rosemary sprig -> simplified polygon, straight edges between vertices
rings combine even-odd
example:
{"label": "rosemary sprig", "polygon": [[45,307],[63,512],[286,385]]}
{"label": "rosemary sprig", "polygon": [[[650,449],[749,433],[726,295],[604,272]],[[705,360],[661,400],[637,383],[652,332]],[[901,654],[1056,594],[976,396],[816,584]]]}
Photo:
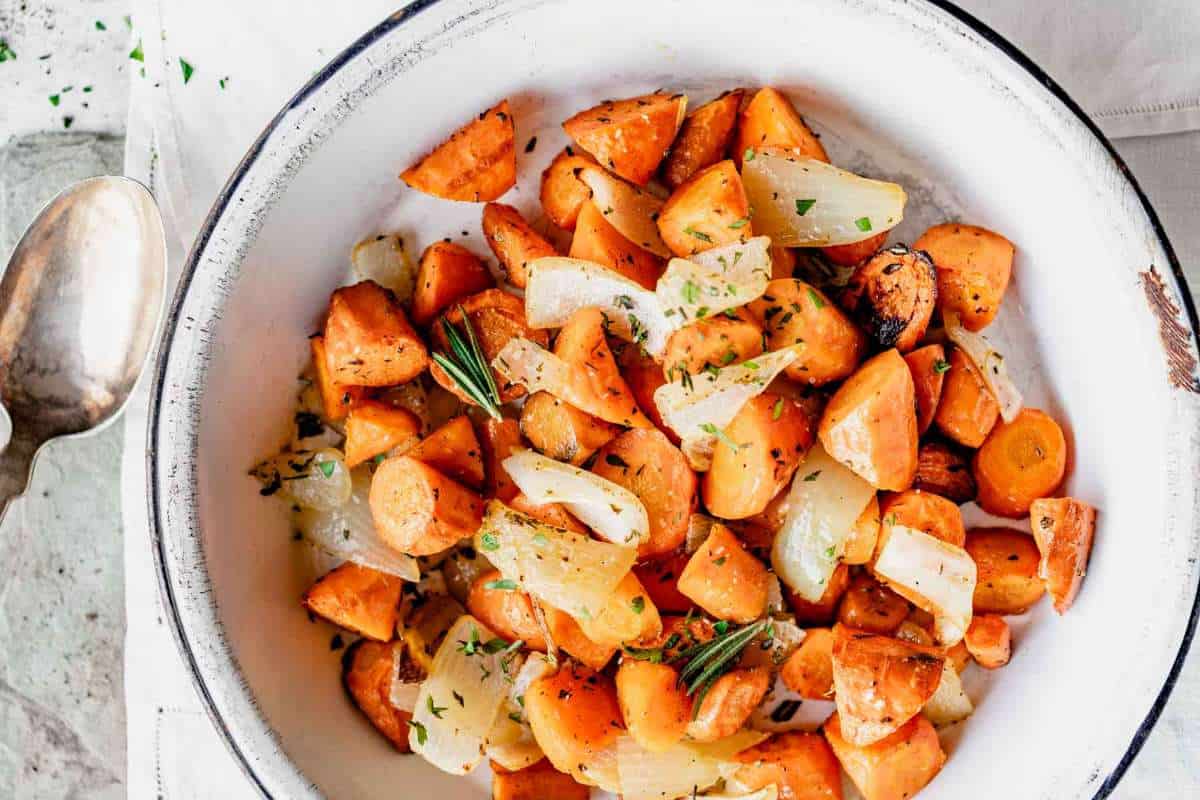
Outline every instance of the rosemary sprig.
{"label": "rosemary sprig", "polygon": [[434,362],[444,370],[465,394],[495,420],[502,420],[499,408],[502,401],[489,364],[480,346],[466,311],[459,304],[459,310],[465,335],[445,317],[441,318],[442,329],[449,344],[450,354],[435,352],[432,356]]}
{"label": "rosemary sprig", "polygon": [[688,696],[694,696],[693,719],[697,715],[705,697],[715,682],[734,667],[746,646],[763,631],[769,631],[770,622],[766,619],[737,628],[730,628],[706,642],[700,642],[686,648],[670,659],[671,662],[686,661],[679,674],[679,684],[686,687]]}

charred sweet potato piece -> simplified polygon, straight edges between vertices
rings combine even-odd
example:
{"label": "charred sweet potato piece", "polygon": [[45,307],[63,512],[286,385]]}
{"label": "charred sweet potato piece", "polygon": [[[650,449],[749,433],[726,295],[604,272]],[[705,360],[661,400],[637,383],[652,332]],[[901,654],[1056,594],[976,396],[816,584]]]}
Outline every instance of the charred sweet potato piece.
{"label": "charred sweet potato piece", "polygon": [[1024,407],[1012,422],[999,422],[973,457],[973,473],[977,486],[977,501],[984,510],[1000,516],[1019,518],[1028,513],[1033,500],[1050,496],[1061,484],[1065,472],[1067,447],[1064,433],[1056,421],[1040,410]]}
{"label": "charred sweet potato piece", "polygon": [[540,192],[540,202],[547,217],[560,228],[573,231],[582,205],[591,198],[591,189],[578,178],[582,170],[597,163],[588,154],[574,151],[569,147],[558,154],[542,174]]}
{"label": "charred sweet potato piece", "polygon": [[725,437],[738,445],[736,449],[725,444],[718,444],[714,451],[710,468],[701,481],[704,504],[712,515],[726,519],[743,519],[762,512],[779,491],[788,485],[814,440],[814,432],[808,415],[796,402],[774,392],[764,392],[745,403],[724,431]]}
{"label": "charred sweet potato piece", "polygon": [[931,425],[941,397],[945,374],[949,369],[950,364],[946,361],[944,347],[939,344],[931,344],[911,351],[905,355],[905,360],[908,365],[913,377],[917,407],[918,429],[919,434],[923,435]]}
{"label": "charred sweet potato piece", "polygon": [[410,411],[373,400],[362,400],[354,405],[345,424],[345,459],[347,467],[353,467],[379,455],[384,454],[399,445],[418,436],[421,429],[421,421]]}
{"label": "charred sweet potato piece", "polygon": [[[546,347],[549,335],[543,330],[533,330],[527,324],[522,300],[500,289],[489,289],[464,299],[445,312],[431,328],[431,343],[435,351],[450,353],[450,344],[443,322],[462,328],[464,311],[486,360],[490,364],[511,338],[521,337]],[[430,368],[430,374],[438,384],[470,405],[475,404],[450,376],[435,362]],[[507,383],[493,367],[493,377],[496,382],[502,403],[508,403],[524,395],[525,387]]]}
{"label": "charred sweet potato piece", "polygon": [[739,173],[731,160],[724,160],[697,172],[671,194],[656,221],[664,242],[675,255],[683,257],[717,247],[745,240],[752,236],[749,204]]}
{"label": "charred sweet potato piece", "polygon": [[688,96],[681,94],[670,95],[657,93],[615,101],[606,101],[597,106],[578,113],[563,123],[564,130],[582,149],[589,153],[602,165],[617,175],[638,185],[645,185],[654,174],[674,139],[684,119]]}
{"label": "charred sweet potato piece", "polygon": [[807,699],[828,699],[833,695],[832,659],[833,637],[832,630],[828,628],[811,628],[806,630],[806,636],[799,646],[788,658],[781,671],[780,676],[787,688]]}
{"label": "charred sweet potato piece", "polygon": [[969,460],[955,447],[942,441],[932,440],[924,443],[919,447],[917,472],[912,488],[940,495],[960,505],[972,501],[976,493],[974,479],[971,474]]}
{"label": "charred sweet potato piece", "polygon": [[918,490],[908,490],[887,496],[881,504],[882,526],[876,552],[882,549],[892,528],[898,525],[918,530],[936,538],[959,547],[963,546],[965,539],[965,531],[961,513],[957,505],[941,496]]}
{"label": "charred sweet potato piece", "polygon": [[1039,553],[1034,539],[1025,533],[1007,528],[977,528],[968,531],[964,547],[976,564],[977,576],[973,605],[975,612],[1008,615],[1024,613],[1040,599],[1046,590],[1038,575]]}
{"label": "charred sweet potato piece", "polygon": [[777,88],[765,87],[757,92],[741,114],[732,154],[739,169],[746,150],[769,146],[784,148],[797,155],[822,161],[829,162],[829,158],[820,142],[788,99]]}
{"label": "charred sweet potato piece", "polygon": [[555,248],[526,222],[518,210],[511,206],[498,203],[488,203],[484,208],[482,216],[482,229],[486,240],[502,268],[509,283],[520,288],[526,287],[528,264],[539,258],[557,256]]}
{"label": "charred sweet potato piece", "polygon": [[845,563],[840,563],[832,575],[820,600],[814,603],[803,598],[797,594],[789,594],[788,600],[798,624],[803,626],[812,625],[830,625],[834,620],[838,606],[850,586],[851,578],[849,569]]}
{"label": "charred sweet potato piece", "polygon": [[642,412],[618,368],[604,333],[604,314],[597,308],[587,308],[576,312],[559,331],[554,347],[554,354],[576,369],[574,373],[580,384],[579,396],[589,396],[596,399],[595,415],[609,421],[629,427],[642,428],[652,427],[652,423]]}
{"label": "charred sweet potato piece", "polygon": [[763,329],[746,311],[737,308],[731,316],[723,314],[708,318],[675,331],[668,340],[662,359],[664,376],[667,382],[683,379],[684,374],[696,375],[706,370],[740,363],[763,352]]}
{"label": "charred sweet potato piece", "polygon": [[831,262],[840,266],[856,266],[867,259],[875,255],[883,246],[888,236],[889,231],[884,230],[869,238],[858,242],[840,245],[829,246],[820,248],[821,253]]}
{"label": "charred sweet potato piece", "polygon": [[965,645],[971,656],[981,667],[988,669],[996,669],[1007,664],[1011,656],[1011,632],[1007,622],[1000,615],[986,614],[976,614],[964,636]]}
{"label": "charred sweet potato piece", "polygon": [[1061,615],[1072,605],[1085,575],[1093,540],[1096,512],[1094,508],[1080,500],[1068,498],[1039,499],[1032,502],[1030,512],[1033,534],[1041,554],[1038,573],[1045,583],[1057,612]]}
{"label": "charred sweet potato piece", "polygon": [[417,376],[428,366],[429,360],[425,345],[410,324],[394,295],[373,281],[363,282],[336,290],[331,297],[323,338],[329,380],[337,384],[357,386],[388,386],[407,382]]}
{"label": "charred sweet potato piece", "polygon": [[490,288],[494,285],[493,279],[482,260],[466,248],[456,243],[439,241],[426,248],[420,259],[412,308],[413,321],[418,325],[428,325],[439,314],[450,306],[466,297]]}
{"label": "charred sweet potato piece", "polygon": [[508,418],[496,420],[490,418],[483,421],[478,428],[479,438],[484,457],[485,473],[485,492],[487,497],[493,497],[507,503],[521,492],[503,467],[503,461],[515,452],[528,446],[521,435],[518,420]]}
{"label": "charred sweet potato piece", "polygon": [[864,746],[873,744],[893,733],[917,714],[934,693],[941,679],[945,657],[940,651],[838,625],[834,627],[833,677],[842,737],[852,744]]}
{"label": "charred sweet potato piece", "polygon": [[693,608],[695,604],[678,590],[678,580],[689,559],[688,555],[681,549],[662,556],[652,558],[635,566],[632,570],[641,582],[650,598],[661,613],[685,613]]}
{"label": "charred sweet potato piece", "polygon": [[744,91],[737,89],[723,94],[687,115],[664,162],[662,173],[664,182],[673,189],[681,185],[699,171],[720,161],[727,151],[734,135]]}
{"label": "charred sweet potato piece", "polygon": [[842,304],[881,348],[895,347],[902,352],[911,351],[924,336],[936,305],[937,281],[935,266],[921,250],[911,250],[900,243],[878,253],[855,271],[842,296]]}
{"label": "charred sweet potato piece", "polygon": [[484,470],[482,448],[468,417],[462,414],[450,420],[428,436],[405,455],[427,464],[447,476],[475,490],[482,489],[484,480]]}
{"label": "charred sweet potato piece", "polygon": [[878,489],[899,491],[911,486],[916,470],[918,439],[915,406],[915,393],[911,374],[904,360],[894,348],[871,358],[839,387],[826,407],[819,428],[819,438],[828,453]]}
{"label": "charred sweet potato piece", "polygon": [[316,383],[321,398],[324,417],[330,421],[338,421],[346,418],[352,405],[363,396],[364,389],[358,387],[341,384],[333,380],[328,364],[323,335],[311,337],[310,343]]}
{"label": "charred sweet potato piece", "polygon": [[603,214],[590,199],[583,203],[578,214],[569,253],[570,257],[590,261],[609,268],[649,289],[653,289],[664,268],[662,259],[628,239],[606,220]]}
{"label": "charred sweet potato piece", "polygon": [[390,698],[394,672],[397,668],[397,659],[405,676],[422,681],[426,672],[408,656],[405,643],[401,640],[383,643],[360,639],[348,647],[342,658],[342,676],[344,686],[356,705],[380,733],[384,735],[400,753],[410,753],[408,738],[408,722],[412,716],[411,712],[393,707]]}
{"label": "charred sweet potato piece", "polygon": [[369,500],[373,520],[382,538],[396,549],[414,556],[429,555],[445,550],[464,538],[474,535],[482,520],[483,503],[479,495],[429,466],[408,456],[399,456],[384,461],[377,469],[372,479]]}
{"label": "charred sweet potato piece", "polygon": [[303,605],[310,611],[337,625],[378,641],[385,642],[393,638],[403,581],[399,578],[348,561],[323,576],[307,590],[302,599]]}
{"label": "charred sweet potato piece", "polygon": [[577,782],[572,776],[558,770],[548,761],[544,759],[532,765],[516,771],[507,771],[494,762],[490,765],[493,773],[492,792],[492,800],[546,800],[550,798],[557,800],[588,800],[591,790],[586,786]]}
{"label": "charred sweet potato piece", "polygon": [[467,610],[497,635],[511,642],[521,640],[531,649],[545,651],[546,645],[545,638],[536,620],[531,599],[509,582],[503,581],[499,570],[489,570],[479,575],[472,583],[466,603]]}
{"label": "charred sweet potato piece", "polygon": [[715,618],[748,624],[761,616],[766,608],[770,576],[762,562],[746,551],[739,540],[723,524],[713,524],[712,531],[692,556],[679,579],[679,590]]}
{"label": "charred sweet potato piece", "polygon": [[973,362],[958,347],[951,350],[940,399],[934,417],[939,429],[953,440],[967,447],[978,448],[993,428],[999,415],[999,406]]}
{"label": "charred sweet potato piece", "polygon": [[699,706],[694,713],[694,717],[687,725],[687,734],[692,740],[702,742],[713,742],[731,735],[741,729],[750,715],[761,703],[771,685],[771,670],[765,666],[735,669],[723,675],[714,682],[705,695],[697,700]]}
{"label": "charred sweet potato piece", "polygon": [[551,458],[577,465],[583,464],[601,447],[620,433],[620,427],[586,413],[554,397],[546,392],[537,392],[527,399],[522,409],[520,421],[522,433],[537,450]]}
{"label": "charred sweet potato piece", "polygon": [[697,503],[697,480],[684,455],[661,431],[655,428],[641,428],[626,431],[603,446],[598,453],[592,472],[633,492],[645,506],[650,522],[650,537],[638,547],[639,558],[647,558],[674,551],[682,544],[687,532],[690,516]]}
{"label": "charred sweet potato piece", "polygon": [[979,331],[988,325],[996,316],[1010,278],[1015,248],[1009,240],[985,228],[955,223],[946,223],[929,228],[914,244],[915,249],[926,251],[936,266],[938,277],[938,308],[944,312],[955,312],[968,330]]}
{"label": "charred sweet potato piece", "polygon": [[856,746],[843,737],[844,727],[839,715],[835,714],[822,726],[825,736],[841,765],[866,800],[908,800],[913,797],[935,777],[947,760],[934,726],[924,716],[916,716],[888,737],[867,746]]}
{"label": "charred sweet potato piece", "polygon": [[841,775],[837,760],[825,739],[819,733],[790,732],[776,734],[767,740],[738,754],[735,760],[743,765],[735,774],[735,780],[748,790],[753,791],[773,785],[777,787],[779,799],[788,800],[843,800]]}
{"label": "charred sweet potato piece", "polygon": [[641,660],[625,655],[615,675],[615,684],[624,722],[630,734],[639,745],[652,752],[661,752],[675,745],[683,738],[691,718],[692,702],[684,687],[680,686],[678,669],[670,665]]}
{"label": "charred sweet potato piece", "polygon": [[909,603],[899,595],[869,575],[859,575],[852,580],[840,603],[838,617],[839,622],[848,627],[881,635],[892,635],[909,614]]}
{"label": "charred sweet potato piece", "polygon": [[867,338],[846,315],[820,291],[805,282],[791,278],[770,281],[763,295],[749,305],[751,313],[760,321],[767,336],[766,346],[769,351],[795,346],[798,357],[784,370],[787,377],[796,382],[812,385],[821,385],[846,378],[857,368],[866,351]]}
{"label": "charred sweet potato piece", "polygon": [[412,188],[443,199],[476,202],[495,200],[515,185],[516,163],[513,120],[507,98],[466,124],[413,166],[403,172],[399,177]]}
{"label": "charred sweet potato piece", "polygon": [[623,727],[620,709],[614,685],[610,679],[585,667],[569,662],[552,675],[534,681],[526,690],[524,710],[534,735],[550,762],[558,769],[579,776],[583,765],[592,763],[597,755],[611,746]]}

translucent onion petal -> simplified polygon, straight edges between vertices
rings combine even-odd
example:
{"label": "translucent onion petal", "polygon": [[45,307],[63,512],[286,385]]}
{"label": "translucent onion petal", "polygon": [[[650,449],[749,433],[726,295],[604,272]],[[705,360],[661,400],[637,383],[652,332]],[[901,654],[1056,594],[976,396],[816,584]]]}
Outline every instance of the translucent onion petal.
{"label": "translucent onion petal", "polygon": [[783,525],[777,534],[772,549],[772,563],[777,574],[790,589],[812,603],[821,598],[843,554],[846,541],[857,519],[875,493],[874,488],[855,473],[828,455],[819,444],[815,444],[796,474],[788,498],[788,512]]}
{"label": "translucent onion petal", "polygon": [[374,236],[355,245],[351,252],[351,261],[357,276],[364,280],[372,280],[393,292],[402,304],[410,303],[415,289],[417,268],[405,250],[403,238],[397,234]]}
{"label": "translucent onion petal", "polygon": [[770,237],[776,246],[793,247],[813,247],[855,243],[896,226],[902,220],[906,199],[904,189],[895,183],[867,179],[820,161],[764,149],[755,151],[754,158],[744,160],[742,177],[749,203],[755,210],[753,225],[755,232]]}
{"label": "translucent onion petal", "polygon": [[514,771],[530,766],[543,758],[544,754],[537,742],[523,712],[523,697],[528,688],[535,680],[553,673],[556,668],[544,654],[535,652],[529,655],[515,677],[507,699],[488,737],[486,755],[505,769]]}
{"label": "translucent onion petal", "polygon": [[617,740],[617,760],[622,796],[628,800],[661,800],[667,798],[690,797],[693,791],[709,788],[734,771],[737,766],[733,759],[736,754],[762,741],[768,734],[744,730],[724,739],[706,744],[687,742],[681,743],[665,751],[656,753],[645,750],[630,737],[623,734]]}
{"label": "translucent onion petal", "polygon": [[615,544],[635,546],[649,539],[649,523],[647,511],[639,498],[627,489],[586,470],[554,460],[530,450],[523,450],[505,459],[502,465],[514,482],[532,503],[539,505],[556,502],[561,504],[600,537]]}
{"label": "translucent onion petal", "polygon": [[665,314],[676,328],[748,303],[762,295],[771,277],[770,238],[757,237],[747,241],[713,249],[686,259],[676,258],[670,261],[665,272],[657,283],[656,294]]}
{"label": "translucent onion petal", "polygon": [[952,646],[961,641],[972,619],[973,598],[977,575],[975,562],[965,550],[917,530],[901,525],[894,525],[874,565],[874,573],[899,594],[934,616],[934,635],[942,646]]}
{"label": "translucent onion petal", "polygon": [[961,325],[958,314],[947,311],[944,315],[946,336],[962,350],[963,354],[974,363],[1000,407],[1001,416],[1005,422],[1011,422],[1019,413],[1023,404],[1022,395],[1008,375],[1003,355],[993,347],[987,338],[981,334],[970,331]]}
{"label": "translucent onion petal", "polygon": [[970,716],[974,710],[973,704],[963,689],[961,678],[951,662],[947,660],[943,668],[943,675],[936,691],[920,712],[936,727],[941,727],[958,722]]}
{"label": "translucent onion petal", "polygon": [[667,259],[673,254],[662,239],[656,221],[665,201],[627,182],[597,166],[581,169],[578,178],[592,190],[592,201],[611,225],[627,239],[638,246]]}

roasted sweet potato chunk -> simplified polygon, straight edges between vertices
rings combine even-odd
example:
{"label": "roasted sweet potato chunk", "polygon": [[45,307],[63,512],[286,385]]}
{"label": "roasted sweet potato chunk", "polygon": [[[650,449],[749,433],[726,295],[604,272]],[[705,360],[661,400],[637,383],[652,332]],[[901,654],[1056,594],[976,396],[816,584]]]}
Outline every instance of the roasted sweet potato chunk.
{"label": "roasted sweet potato chunk", "polygon": [[515,452],[528,446],[521,435],[518,420],[506,418],[498,421],[490,418],[481,423],[478,430],[480,443],[483,451],[485,464],[485,487],[486,495],[508,503],[521,492],[503,467],[503,461]]}
{"label": "roasted sweet potato chunk", "polygon": [[831,262],[840,266],[856,266],[877,253],[883,246],[890,232],[885,230],[880,232],[869,238],[861,241],[847,244],[829,246],[820,248],[821,253]]}
{"label": "roasted sweet potato chunk", "polygon": [[725,93],[687,115],[664,163],[662,173],[664,182],[673,189],[678,187],[699,171],[720,161],[727,151],[734,135],[744,91],[739,89]]}
{"label": "roasted sweet potato chunk", "polygon": [[842,304],[881,348],[894,347],[903,352],[911,351],[924,336],[936,305],[937,291],[936,270],[927,255],[918,250],[911,250],[900,243],[878,253],[856,270],[842,295]]}
{"label": "roasted sweet potato chunk", "polygon": [[615,677],[616,690],[625,724],[630,734],[639,745],[652,752],[661,752],[675,745],[683,738],[691,718],[692,702],[684,687],[680,686],[678,669],[670,665],[642,660],[626,655],[622,659]]}
{"label": "roasted sweet potato chunk", "polygon": [[723,524],[713,524],[711,533],[692,556],[679,579],[679,590],[715,618],[742,623],[749,623],[760,617],[766,608],[770,576],[762,562],[746,551],[739,540]]}
{"label": "roasted sweet potato chunk", "polygon": [[540,192],[540,202],[547,217],[560,228],[573,231],[582,205],[591,198],[591,189],[578,178],[581,170],[597,163],[588,154],[576,152],[569,147],[558,154],[542,174]]}
{"label": "roasted sweet potato chunk", "polygon": [[536,620],[531,598],[510,582],[503,580],[498,570],[489,570],[479,575],[471,585],[466,604],[467,611],[499,636],[511,642],[522,640],[529,649],[546,651],[546,640]]}
{"label": "roasted sweet potato chunk", "polygon": [[417,556],[434,554],[447,549],[462,539],[474,535],[482,520],[483,503],[479,495],[429,466],[408,456],[399,456],[383,461],[373,476],[369,498],[372,517],[380,534],[393,548]]}
{"label": "roasted sweet potato chunk", "polygon": [[763,666],[735,669],[723,675],[715,681],[703,697],[697,699],[699,706],[687,727],[687,734],[691,739],[701,742],[713,742],[731,735],[741,729],[752,712],[759,706],[770,687],[771,681],[770,668]]}
{"label": "roasted sweet potato chunk", "polygon": [[858,518],[844,544],[843,562],[850,565],[866,564],[871,561],[876,550],[876,545],[879,538],[882,520],[879,500],[877,495],[872,497]]}
{"label": "roasted sweet potato chunk", "polygon": [[976,614],[964,636],[965,645],[972,658],[982,667],[988,669],[996,669],[1007,664],[1011,656],[1011,632],[1007,622],[1000,615],[986,614]]}
{"label": "roasted sweet potato chunk", "polygon": [[651,600],[661,613],[685,613],[693,608],[695,604],[678,590],[678,580],[689,559],[688,555],[681,549],[662,556],[649,559],[635,566],[633,571],[645,588]]}
{"label": "roasted sweet potato chunk", "polygon": [[807,699],[827,700],[833,695],[832,659],[833,637],[831,628],[811,628],[806,630],[806,636],[797,649],[789,656],[780,673],[781,678],[788,689]]}
{"label": "roasted sweet potato chunk", "polygon": [[968,531],[964,547],[977,565],[977,578],[973,604],[974,612],[1008,615],[1024,613],[1043,596],[1045,586],[1038,576],[1039,553],[1034,539],[1025,533],[1007,528],[977,528]]}
{"label": "roasted sweet potato chunk", "polygon": [[1019,518],[1027,514],[1033,501],[1051,495],[1061,483],[1065,472],[1067,447],[1064,433],[1056,421],[1040,410],[1024,407],[1012,422],[997,424],[976,454],[973,463],[973,473],[977,486],[977,501],[984,510],[1000,516]]}
{"label": "roasted sweet potato chunk", "polygon": [[595,414],[605,420],[628,427],[647,428],[653,425],[642,412],[620,372],[607,342],[604,331],[604,315],[599,309],[587,308],[576,312],[558,332],[553,353],[575,369],[575,374],[580,384],[580,395],[594,397],[596,401]]}
{"label": "roasted sweet potato chunk", "polygon": [[667,382],[682,380],[685,374],[696,375],[706,370],[736,364],[763,353],[763,329],[745,310],[737,309],[730,315],[721,314],[684,327],[674,332],[669,339],[662,357],[664,375]]}
{"label": "roasted sweet potato chunk", "polygon": [[832,749],[819,733],[789,732],[776,734],[769,739],[738,754],[735,759],[743,765],[735,774],[735,780],[750,791],[776,786],[781,800],[842,800],[843,795],[840,770]]}
{"label": "roasted sweet potato chunk", "polygon": [[610,747],[623,728],[621,713],[615,689],[610,679],[581,665],[567,663],[554,674],[535,681],[526,690],[524,710],[535,737],[551,763],[558,769],[581,778],[587,764],[594,762],[597,755]]}
{"label": "roasted sweet potato chunk", "polygon": [[620,433],[620,427],[586,413],[554,397],[546,392],[537,392],[526,400],[521,413],[521,429],[523,434],[538,451],[551,458],[576,465],[582,465],[601,447]]}
{"label": "roasted sweet potato chunk", "polygon": [[333,380],[328,364],[323,336],[313,336],[310,341],[316,383],[321,398],[324,417],[330,421],[338,421],[346,418],[352,405],[363,396],[363,388],[341,384]]}
{"label": "roasted sweet potato chunk", "polygon": [[912,488],[940,495],[960,505],[972,501],[976,495],[976,490],[968,459],[959,449],[943,441],[932,440],[924,443],[919,447],[917,472]]}
{"label": "roasted sweet potato chunk", "polygon": [[700,170],[673,192],[662,209],[657,222],[663,240],[675,255],[683,257],[717,247],[747,240],[752,234],[749,204],[739,173],[731,160],[725,160]]}
{"label": "roasted sweet potato chunk", "polygon": [[934,693],[941,678],[945,658],[940,651],[838,625],[834,627],[833,677],[842,737],[852,744],[864,746],[873,744],[893,733],[917,714]]}
{"label": "roasted sweet potato chunk", "polygon": [[507,504],[512,508],[536,519],[558,528],[587,535],[589,530],[565,509],[563,505],[554,502],[535,504],[525,495],[521,493],[512,498]]}
{"label": "roasted sweet potato chunk", "polygon": [[1033,500],[1030,510],[1032,531],[1041,554],[1038,573],[1045,583],[1057,612],[1061,615],[1072,605],[1084,578],[1092,546],[1096,513],[1095,509],[1082,501],[1067,497]]}
{"label": "roasted sweet potato chunk", "polygon": [[590,261],[609,268],[649,289],[653,289],[664,268],[662,259],[628,239],[606,220],[602,211],[589,199],[583,203],[578,214],[569,253],[570,257]]}
{"label": "roasted sweet potato chunk", "polygon": [[622,100],[607,101],[577,114],[563,123],[564,130],[581,148],[592,155],[599,163],[619,176],[638,185],[645,185],[654,174],[664,157],[684,119],[687,105],[687,95],[651,94]]}
{"label": "roasted sweet potato chunk", "polygon": [[656,427],[663,431],[674,444],[679,444],[680,438],[665,424],[653,398],[654,392],[667,382],[661,366],[638,346],[617,340],[609,344],[636,402]]}
{"label": "roasted sweet potato chunk", "polygon": [[788,485],[814,440],[814,433],[809,416],[795,401],[773,392],[764,392],[745,403],[724,431],[725,437],[738,445],[719,444],[714,451],[710,468],[702,479],[702,494],[706,508],[715,516],[727,519],[743,519],[762,512],[779,491]]}
{"label": "roasted sweet potato chunk", "polygon": [[557,256],[555,248],[526,222],[517,209],[500,203],[489,203],[484,208],[482,218],[482,229],[489,246],[497,258],[509,283],[520,288],[526,287],[528,264],[539,258]]}
{"label": "roasted sweet potato chunk", "polygon": [[601,447],[592,470],[595,474],[630,490],[641,500],[647,511],[650,523],[650,538],[639,546],[639,558],[647,558],[673,551],[682,544],[687,532],[689,519],[697,500],[697,480],[684,455],[661,431],[655,428],[642,428],[627,431]]}
{"label": "roasted sweet potato chunk", "polygon": [[618,647],[626,643],[638,643],[654,639],[662,632],[661,618],[649,595],[635,574],[630,571],[614,589],[601,610],[591,617],[582,617],[577,620],[584,635],[597,645]]}
{"label": "roasted sweet potato chunk", "polygon": [[492,287],[494,282],[483,261],[468,249],[455,243],[440,241],[429,246],[423,253],[419,263],[412,309],[413,322],[420,326],[428,325],[439,314],[450,306],[466,297]]}
{"label": "roasted sweet potato chunk", "polygon": [[492,793],[492,800],[579,800],[588,800],[590,793],[589,787],[579,783],[571,776],[558,770],[547,760],[543,760],[517,771],[507,771],[493,761],[491,766],[493,774]]}
{"label": "roasted sweet potato chunk", "polygon": [[345,459],[347,467],[353,467],[379,455],[384,454],[401,444],[418,436],[421,429],[421,422],[413,413],[407,410],[376,401],[362,400],[355,404],[345,424]]}
{"label": "roasted sweet potato chunk", "polygon": [[976,366],[961,350],[954,348],[950,353],[948,370],[945,374],[941,397],[936,409],[934,418],[940,430],[953,440],[967,447],[978,448],[995,425],[999,415],[999,405],[985,383]]}
{"label": "roasted sweet potato chunk", "polygon": [[587,637],[574,618],[562,611],[543,604],[541,606],[545,614],[546,622],[552,639],[556,645],[586,667],[596,670],[603,669],[616,653],[619,647],[609,644],[598,644]]}
{"label": "roasted sweet potato chunk", "polygon": [[797,358],[784,370],[787,377],[796,382],[812,385],[821,385],[846,378],[857,368],[866,351],[867,338],[844,313],[820,291],[803,281],[789,278],[771,281],[763,295],[749,305],[751,313],[760,321],[767,336],[766,347],[771,351],[791,347],[797,348]]}
{"label": "roasted sweet potato chunk", "polygon": [[304,595],[302,602],[307,609],[335,624],[374,640],[385,642],[393,638],[403,580],[399,578],[348,561],[320,578]]}
{"label": "roasted sweet potato chunk", "polygon": [[909,614],[910,607],[907,601],[899,595],[869,575],[859,575],[852,580],[840,603],[838,619],[843,625],[855,629],[883,635],[892,635]]}
{"label": "roasted sweet potato chunk", "polygon": [[516,165],[514,124],[507,99],[473,119],[413,166],[403,172],[400,178],[412,188],[443,199],[476,202],[494,201],[515,185]]}
{"label": "roasted sweet potato chunk", "polygon": [[332,294],[324,334],[324,345],[329,379],[337,384],[357,386],[388,386],[407,382],[421,373],[429,363],[428,354],[424,343],[409,323],[393,294],[372,281],[364,281],[354,285],[338,289]]}
{"label": "roasted sweet potato chunk", "polygon": [[799,625],[829,625],[834,621],[838,606],[852,582],[849,569],[845,563],[841,563],[837,567],[830,579],[821,598],[815,603],[807,600],[794,593],[788,594],[788,600]]}
{"label": "roasted sweet potato chunk", "polygon": [[1010,277],[1014,255],[1014,245],[1000,235],[981,227],[952,223],[946,223],[929,228],[914,244],[915,249],[926,251],[936,266],[938,275],[938,308],[944,312],[957,312],[964,327],[971,331],[979,331],[988,325],[997,314]]}
{"label": "roasted sweet potato chunk", "polygon": [[819,438],[828,453],[878,489],[899,491],[911,486],[916,470],[918,439],[915,406],[915,393],[911,374],[904,359],[893,349],[879,354],[868,361],[839,387],[826,407],[819,428]]}
{"label": "roasted sweet potato chunk", "polygon": [[757,92],[741,114],[732,154],[740,169],[745,150],[769,146],[787,149],[793,154],[828,162],[829,158],[819,140],[790,102],[779,90],[766,86]]}
{"label": "roasted sweet potato chunk", "polygon": [[411,712],[393,707],[390,697],[393,677],[399,659],[399,667],[405,675],[420,681],[425,677],[424,670],[411,659],[402,640],[383,643],[360,639],[347,648],[342,661],[344,686],[356,705],[374,726],[402,753],[410,752],[408,740],[408,722],[412,716]]}
{"label": "roasted sweet potato chunk", "polygon": [[406,453],[410,457],[427,464],[447,476],[475,490],[482,489],[484,480],[484,470],[482,448],[468,417],[461,415],[453,418],[424,439],[415,447]]}
{"label": "roasted sweet potato chunk", "polygon": [[843,737],[844,728],[839,715],[835,714],[823,726],[825,736],[843,768],[866,800],[908,800],[913,797],[935,777],[946,761],[936,730],[930,721],[921,716],[915,717],[886,738],[864,747],[856,746]]}
{"label": "roasted sweet potato chunk", "polygon": [[877,553],[884,545],[892,527],[899,525],[917,530],[961,548],[965,540],[965,531],[961,513],[956,504],[938,495],[918,490],[909,490],[887,496],[881,504],[882,526],[876,550]]}
{"label": "roasted sweet potato chunk", "polygon": [[945,374],[949,369],[949,364],[946,360],[943,346],[939,344],[932,344],[913,350],[904,356],[913,376],[917,406],[918,428],[919,434],[924,435],[931,425],[941,397]]}

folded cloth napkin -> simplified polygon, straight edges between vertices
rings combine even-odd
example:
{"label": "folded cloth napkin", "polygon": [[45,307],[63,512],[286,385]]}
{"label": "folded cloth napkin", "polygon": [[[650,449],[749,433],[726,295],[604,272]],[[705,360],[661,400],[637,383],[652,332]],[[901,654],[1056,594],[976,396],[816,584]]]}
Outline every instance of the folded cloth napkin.
{"label": "folded cloth napkin", "polygon": [[[221,186],[259,132],[302,83],[365,30],[404,4],[381,0],[360,0],[332,5],[316,0],[208,0],[134,0],[134,26],[145,60],[144,73],[133,75],[126,156],[128,173],[151,186],[162,208],[168,233],[172,281],[177,277],[186,253]],[[1200,33],[1200,4],[1193,0],[1159,0],[1149,5],[1135,0],[1038,2],[1034,0],[963,0],[962,5],[1007,36],[1068,89],[1110,136],[1135,136],[1200,129],[1200,61],[1188,49]],[[128,728],[128,796],[132,798],[248,798],[256,795],[209,722],[179,656],[161,604],[146,511],[146,391],[144,386],[127,414],[123,483],[127,624],[125,674]]]}

